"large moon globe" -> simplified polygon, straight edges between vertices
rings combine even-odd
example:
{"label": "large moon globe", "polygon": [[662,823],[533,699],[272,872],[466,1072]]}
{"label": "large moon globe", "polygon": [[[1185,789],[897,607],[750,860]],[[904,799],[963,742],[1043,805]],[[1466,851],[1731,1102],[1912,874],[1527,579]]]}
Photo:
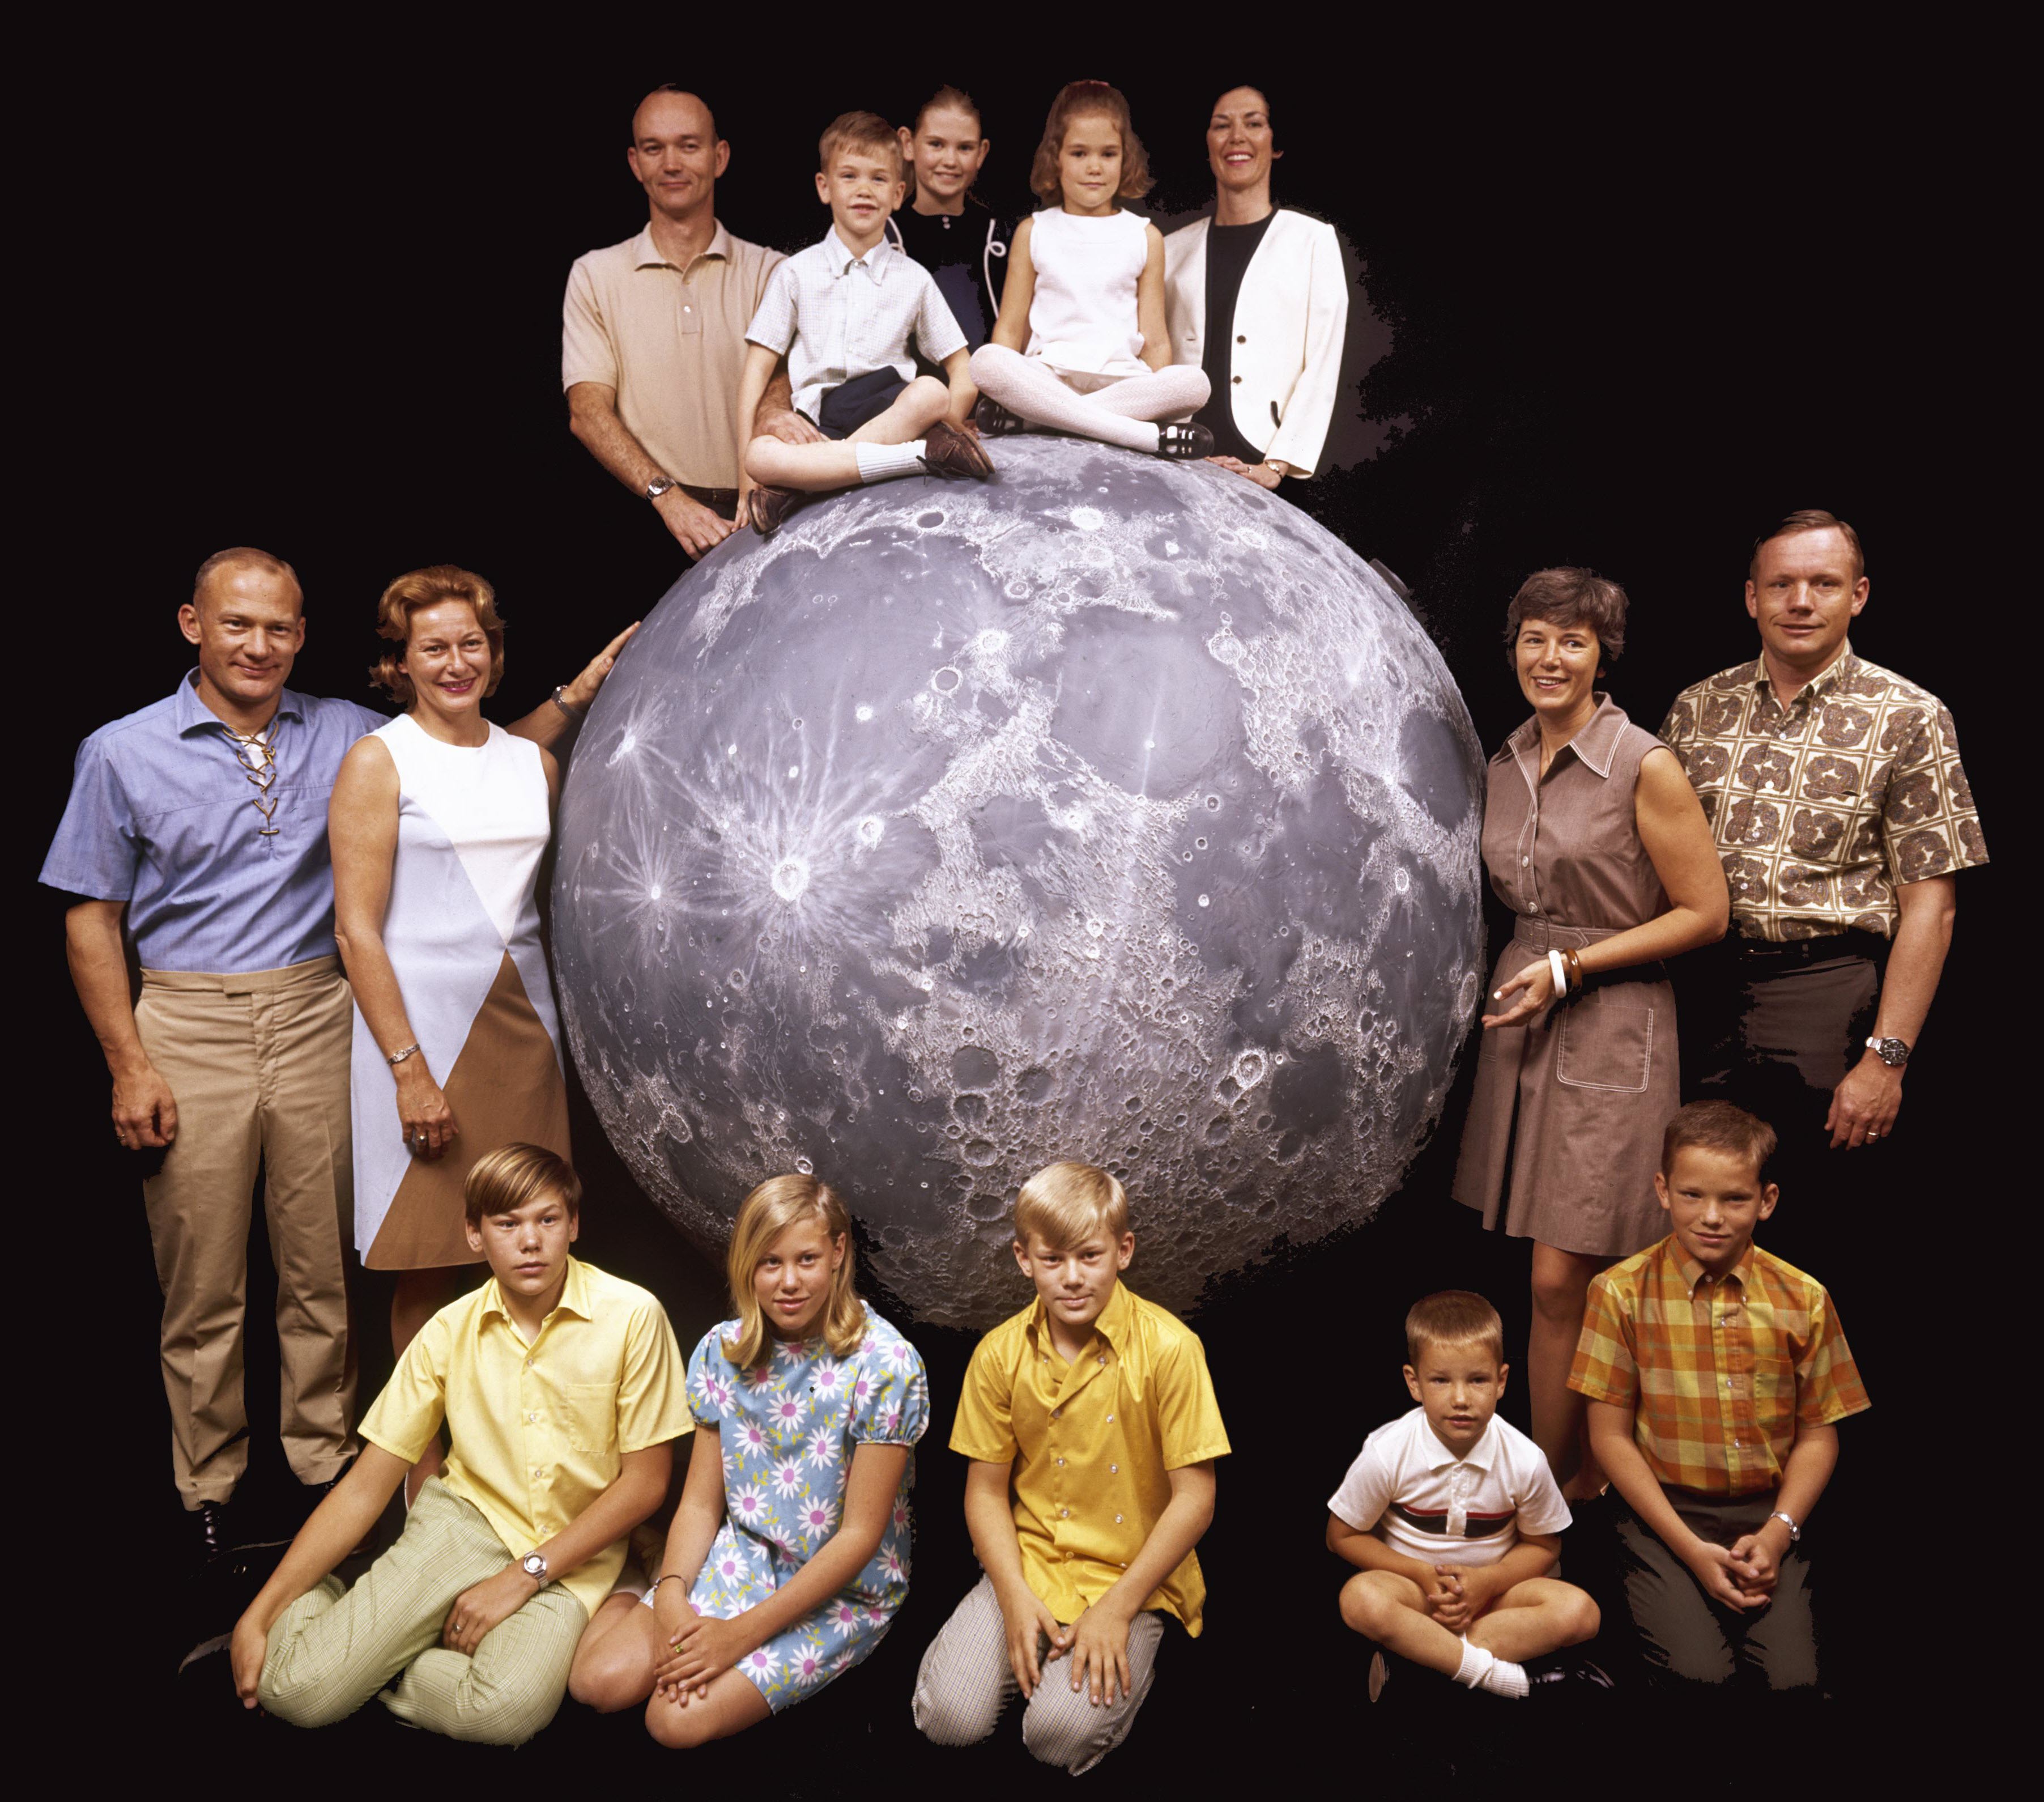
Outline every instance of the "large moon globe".
{"label": "large moon globe", "polygon": [[1027,1297],[1009,1247],[1013,1196],[1032,1171],[1062,1157],[1104,1165],[1130,1190],[1141,1292],[1181,1311],[1231,1273],[1367,1218],[1436,1119],[1481,983],[1478,848],[1481,758],[1463,703],[1436,649],[1402,599],[1340,541],[1278,497],[1212,465],[1178,465],[1078,441],[1032,437],[994,442],[998,476],[986,485],[905,479],[809,502],[770,542],[740,533],[674,584],[622,656],[581,735],[563,803],[552,912],[557,980],[571,1051],[609,1135],[640,1184],[705,1250],[722,1247],[743,1195],[770,1174],[812,1170],[840,1189],[859,1223],[872,1276],[917,1319],[983,1327]]}

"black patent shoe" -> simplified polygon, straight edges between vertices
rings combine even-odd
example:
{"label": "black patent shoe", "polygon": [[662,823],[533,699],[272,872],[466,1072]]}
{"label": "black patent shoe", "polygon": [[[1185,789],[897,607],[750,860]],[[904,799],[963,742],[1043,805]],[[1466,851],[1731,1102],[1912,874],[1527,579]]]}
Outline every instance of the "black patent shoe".
{"label": "black patent shoe", "polygon": [[1582,1700],[1612,1692],[1616,1687],[1608,1673],[1592,1660],[1561,1654],[1526,1665],[1530,1699],[1550,1700],[1558,1697]]}
{"label": "black patent shoe", "polygon": [[229,1507],[226,1503],[204,1500],[187,1514],[196,1569],[207,1573],[219,1566],[232,1547],[229,1524]]}
{"label": "black patent shoe", "polygon": [[975,403],[972,422],[982,437],[1008,436],[1020,433],[1026,429],[1026,422],[1021,417],[990,397],[982,393]]}
{"label": "black patent shoe", "polygon": [[1214,454],[1215,441],[1212,430],[1197,422],[1189,421],[1159,425],[1157,456],[1166,459],[1187,460],[1204,459]]}

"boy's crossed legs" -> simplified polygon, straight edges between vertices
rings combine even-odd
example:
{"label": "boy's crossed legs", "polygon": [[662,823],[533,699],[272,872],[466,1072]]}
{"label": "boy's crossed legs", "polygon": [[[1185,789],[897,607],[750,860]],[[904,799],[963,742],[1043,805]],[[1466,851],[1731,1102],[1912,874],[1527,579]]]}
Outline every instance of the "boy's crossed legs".
{"label": "boy's crossed legs", "polygon": [[[1414,1580],[1397,1573],[1380,1569],[1360,1572],[1346,1584],[1339,1597],[1343,1619],[1352,1629],[1407,1661],[1473,1686],[1493,1687],[1483,1681],[1495,1660],[1514,1665],[1593,1638],[1600,1623],[1597,1605],[1585,1591],[1556,1579],[1545,1577],[1523,1580],[1481,1608],[1464,1632],[1458,1633],[1430,1612],[1428,1596]],[[1499,1693],[1523,1694],[1523,1685],[1507,1685]],[[1452,1584],[1458,1600],[1459,1579],[1445,1578],[1443,1588]]]}
{"label": "boy's crossed legs", "polygon": [[263,1708],[295,1726],[317,1727],[341,1720],[390,1684],[385,1703],[398,1719],[457,1739],[518,1745],[545,1727],[558,1708],[586,1619],[581,1604],[559,1584],[549,1584],[486,1635],[469,1657],[440,1644],[448,1613],[465,1589],[503,1570],[512,1556],[478,1511],[434,1479],[424,1486],[398,1540],[349,1588],[331,1576],[290,1605],[271,1631],[259,1691]]}
{"label": "boy's crossed legs", "polygon": [[754,481],[769,487],[813,493],[832,491],[858,484],[873,474],[871,452],[863,464],[857,446],[902,447],[901,473],[915,473],[916,456],[906,448],[924,439],[947,413],[951,397],[946,383],[921,375],[903,387],[889,405],[841,440],[793,445],[767,435],[755,437],[746,449],[746,470]]}
{"label": "boy's crossed legs", "polygon": [[[913,1716],[919,1730],[937,1745],[966,1746],[989,1738],[1020,1686],[1009,1660],[1005,1619],[990,1578],[982,1575],[928,1649],[921,1661],[912,1700]],[[1022,1726],[1025,1743],[1035,1758],[1078,1775],[1092,1768],[1125,1738],[1151,1687],[1164,1620],[1160,1611],[1139,1611],[1130,1623],[1126,1650],[1132,1686],[1125,1694],[1095,1705],[1087,1691],[1071,1688],[1070,1654],[1054,1664],[1047,1660],[1048,1638],[1039,1641],[1042,1677],[1028,1703]]]}

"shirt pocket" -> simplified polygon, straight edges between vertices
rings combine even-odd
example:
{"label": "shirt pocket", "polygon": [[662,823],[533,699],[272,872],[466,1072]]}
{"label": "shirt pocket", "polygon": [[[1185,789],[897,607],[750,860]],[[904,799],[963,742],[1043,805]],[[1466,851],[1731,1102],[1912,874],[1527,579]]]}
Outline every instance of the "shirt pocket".
{"label": "shirt pocket", "polygon": [[617,1444],[616,1387],[609,1384],[563,1384],[561,1415],[565,1437],[574,1450],[600,1458],[613,1454]]}
{"label": "shirt pocket", "polygon": [[1657,1008],[1637,984],[1621,984],[1592,989],[1562,1003],[1557,1034],[1556,1075],[1562,1085],[1622,1093],[1642,1093],[1647,1086],[1651,1065]]}

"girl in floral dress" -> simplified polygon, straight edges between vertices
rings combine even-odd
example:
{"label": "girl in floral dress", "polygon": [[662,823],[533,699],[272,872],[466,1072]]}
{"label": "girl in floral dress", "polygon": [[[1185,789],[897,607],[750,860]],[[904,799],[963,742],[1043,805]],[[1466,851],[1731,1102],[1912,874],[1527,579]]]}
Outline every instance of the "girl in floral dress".
{"label": "girl in floral dress", "polygon": [[735,1316],[705,1334],[689,1362],[688,1398],[697,1427],[686,1480],[655,1580],[643,1600],[613,1594],[586,1631],[571,1678],[571,1693],[606,1712],[645,1702],[647,1729],[665,1746],[691,1746],[736,1733],[813,1694],[870,1654],[907,1597],[912,1447],[928,1425],[928,1387],[919,1353],[855,1292],[848,1215],[836,1193],[813,1176],[788,1175],[763,1183],[740,1205],[727,1265]]}

